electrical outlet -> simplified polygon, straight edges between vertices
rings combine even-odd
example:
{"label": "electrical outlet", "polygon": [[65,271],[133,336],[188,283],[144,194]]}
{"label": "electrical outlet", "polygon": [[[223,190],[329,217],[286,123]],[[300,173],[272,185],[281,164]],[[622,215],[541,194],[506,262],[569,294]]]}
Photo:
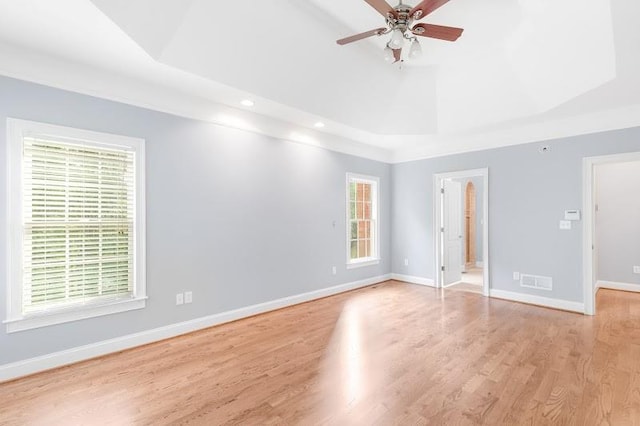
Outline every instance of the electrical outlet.
{"label": "electrical outlet", "polygon": [[520,273],[518,272],[513,272],[513,280],[520,280]]}
{"label": "electrical outlet", "polygon": [[633,273],[636,274],[640,274],[640,266],[634,266],[633,269]]}
{"label": "electrical outlet", "polygon": [[337,268],[338,267],[334,266],[332,268],[332,274],[335,275],[337,274]]}
{"label": "electrical outlet", "polygon": [[176,295],[176,305],[183,305],[184,301],[184,295],[183,293],[179,293],[177,294]]}
{"label": "electrical outlet", "polygon": [[193,295],[192,291],[188,291],[184,293],[184,302],[185,304],[189,304],[193,302]]}
{"label": "electrical outlet", "polygon": [[409,266],[409,259],[405,258],[404,261],[404,266]]}
{"label": "electrical outlet", "polygon": [[572,228],[572,222],[568,220],[561,220],[559,224],[559,229],[562,230],[571,230]]}

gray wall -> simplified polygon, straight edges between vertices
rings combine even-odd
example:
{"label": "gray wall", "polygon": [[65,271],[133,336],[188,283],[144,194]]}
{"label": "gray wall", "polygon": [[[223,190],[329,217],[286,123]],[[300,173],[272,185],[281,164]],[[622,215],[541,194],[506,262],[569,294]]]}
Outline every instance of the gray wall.
{"label": "gray wall", "polygon": [[[559,231],[559,223],[567,209],[582,209],[582,158],[624,152],[640,151],[640,128],[635,128],[556,140],[403,163],[392,167],[392,247],[394,272],[431,279],[435,278],[434,265],[433,212],[433,174],[489,167],[489,198],[490,284],[493,288],[579,302],[583,301],[582,272],[582,222],[576,223],[571,231]],[[554,288],[551,292],[520,287],[512,278],[513,271],[554,277]],[[550,145],[551,151],[544,154],[538,152],[541,145]],[[402,264],[405,258],[409,259],[409,267]]]}
{"label": "gray wall", "polygon": [[[495,288],[582,302],[581,251],[581,222],[569,232],[557,230],[565,209],[582,209],[582,157],[640,150],[640,128],[630,129],[551,141],[551,153],[539,154],[537,143],[404,163],[391,166],[373,161],[107,101],[11,79],[0,77],[0,164],[6,164],[6,117],[12,117],[144,138],[147,142],[147,279],[149,299],[147,309],[10,334],[0,327],[0,365],[7,363],[296,294],[392,272],[434,279],[433,208],[433,174],[486,167],[490,168],[490,195],[491,286]],[[376,266],[350,270],[345,269],[345,176],[346,171],[381,177],[381,264]],[[512,271],[553,276],[555,289],[550,293],[519,287],[512,279]],[[6,176],[0,172],[0,223],[6,223]],[[0,225],[0,271],[6,271],[7,228]],[[195,303],[176,308],[174,293],[192,289]],[[0,318],[6,317],[6,273],[0,273]],[[330,274],[332,265],[339,267],[337,276]],[[408,268],[403,265],[403,258],[411,259]]]}
{"label": "gray wall", "polygon": [[628,162],[613,164],[604,164],[596,166],[596,193],[598,209],[596,216],[596,240],[598,261],[597,276],[598,280],[640,285],[640,275],[633,273],[633,266],[640,266],[640,162]]}
{"label": "gray wall", "polygon": [[[6,118],[11,117],[137,137],[146,139],[147,239],[147,282],[149,299],[146,309],[10,334],[0,327],[0,365],[7,363],[250,305],[388,273],[390,269],[390,165],[264,136],[164,114],[11,79],[0,77],[0,164],[6,165]],[[380,265],[346,270],[345,220],[345,175],[348,171],[380,177],[381,261]],[[0,226],[0,305],[0,319],[6,318],[6,226]],[[0,172],[0,223],[6,223],[6,176]],[[175,307],[175,293],[193,290],[194,304]],[[332,276],[332,265],[338,266],[338,275]]]}

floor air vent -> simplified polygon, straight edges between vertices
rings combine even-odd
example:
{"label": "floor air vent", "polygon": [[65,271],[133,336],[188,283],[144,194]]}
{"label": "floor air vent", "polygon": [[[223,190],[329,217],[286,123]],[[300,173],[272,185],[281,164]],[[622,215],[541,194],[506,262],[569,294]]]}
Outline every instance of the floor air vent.
{"label": "floor air vent", "polygon": [[522,287],[526,287],[545,290],[552,290],[552,277],[537,276],[533,275],[521,274],[520,284]]}

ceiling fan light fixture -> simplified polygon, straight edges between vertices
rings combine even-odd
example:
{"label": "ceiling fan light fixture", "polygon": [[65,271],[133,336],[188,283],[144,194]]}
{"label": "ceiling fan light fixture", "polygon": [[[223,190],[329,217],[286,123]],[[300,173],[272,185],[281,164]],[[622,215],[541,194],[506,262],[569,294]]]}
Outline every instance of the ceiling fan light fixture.
{"label": "ceiling fan light fixture", "polygon": [[247,99],[245,99],[240,102],[240,104],[243,106],[248,107],[252,107],[256,104],[251,100]]}
{"label": "ceiling fan light fixture", "polygon": [[416,59],[422,56],[422,48],[418,40],[414,39],[411,44],[411,45],[409,53],[409,57],[413,59]]}
{"label": "ceiling fan light fixture", "polygon": [[[403,64],[403,51],[405,51],[405,59],[416,59],[422,56],[422,48],[417,38],[421,37],[456,42],[465,29],[440,25],[420,23],[414,25],[414,21],[422,19],[451,0],[422,0],[414,7],[403,3],[403,0],[396,0],[400,3],[393,8],[386,0],[364,0],[385,18],[386,26],[350,36],[336,41],[338,45],[345,45],[375,36],[390,35],[384,51],[384,58],[386,62]],[[409,44],[405,50],[405,44]]]}
{"label": "ceiling fan light fixture", "polygon": [[387,45],[384,50],[384,60],[389,63],[394,62],[395,59],[393,51],[389,45]]}
{"label": "ceiling fan light fixture", "polygon": [[393,49],[399,49],[403,47],[404,43],[404,33],[403,31],[399,29],[394,29],[396,30],[393,30],[391,39],[389,43],[389,47]]}

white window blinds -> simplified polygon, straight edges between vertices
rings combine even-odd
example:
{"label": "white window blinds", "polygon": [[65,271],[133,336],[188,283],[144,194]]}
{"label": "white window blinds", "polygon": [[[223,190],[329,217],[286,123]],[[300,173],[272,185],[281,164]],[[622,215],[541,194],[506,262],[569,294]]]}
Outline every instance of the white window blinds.
{"label": "white window blinds", "polygon": [[90,303],[98,300],[130,298],[134,291],[135,191],[135,152],[127,148],[107,148],[47,137],[28,136],[23,138],[22,184],[23,247],[22,312],[26,314],[70,305]]}

